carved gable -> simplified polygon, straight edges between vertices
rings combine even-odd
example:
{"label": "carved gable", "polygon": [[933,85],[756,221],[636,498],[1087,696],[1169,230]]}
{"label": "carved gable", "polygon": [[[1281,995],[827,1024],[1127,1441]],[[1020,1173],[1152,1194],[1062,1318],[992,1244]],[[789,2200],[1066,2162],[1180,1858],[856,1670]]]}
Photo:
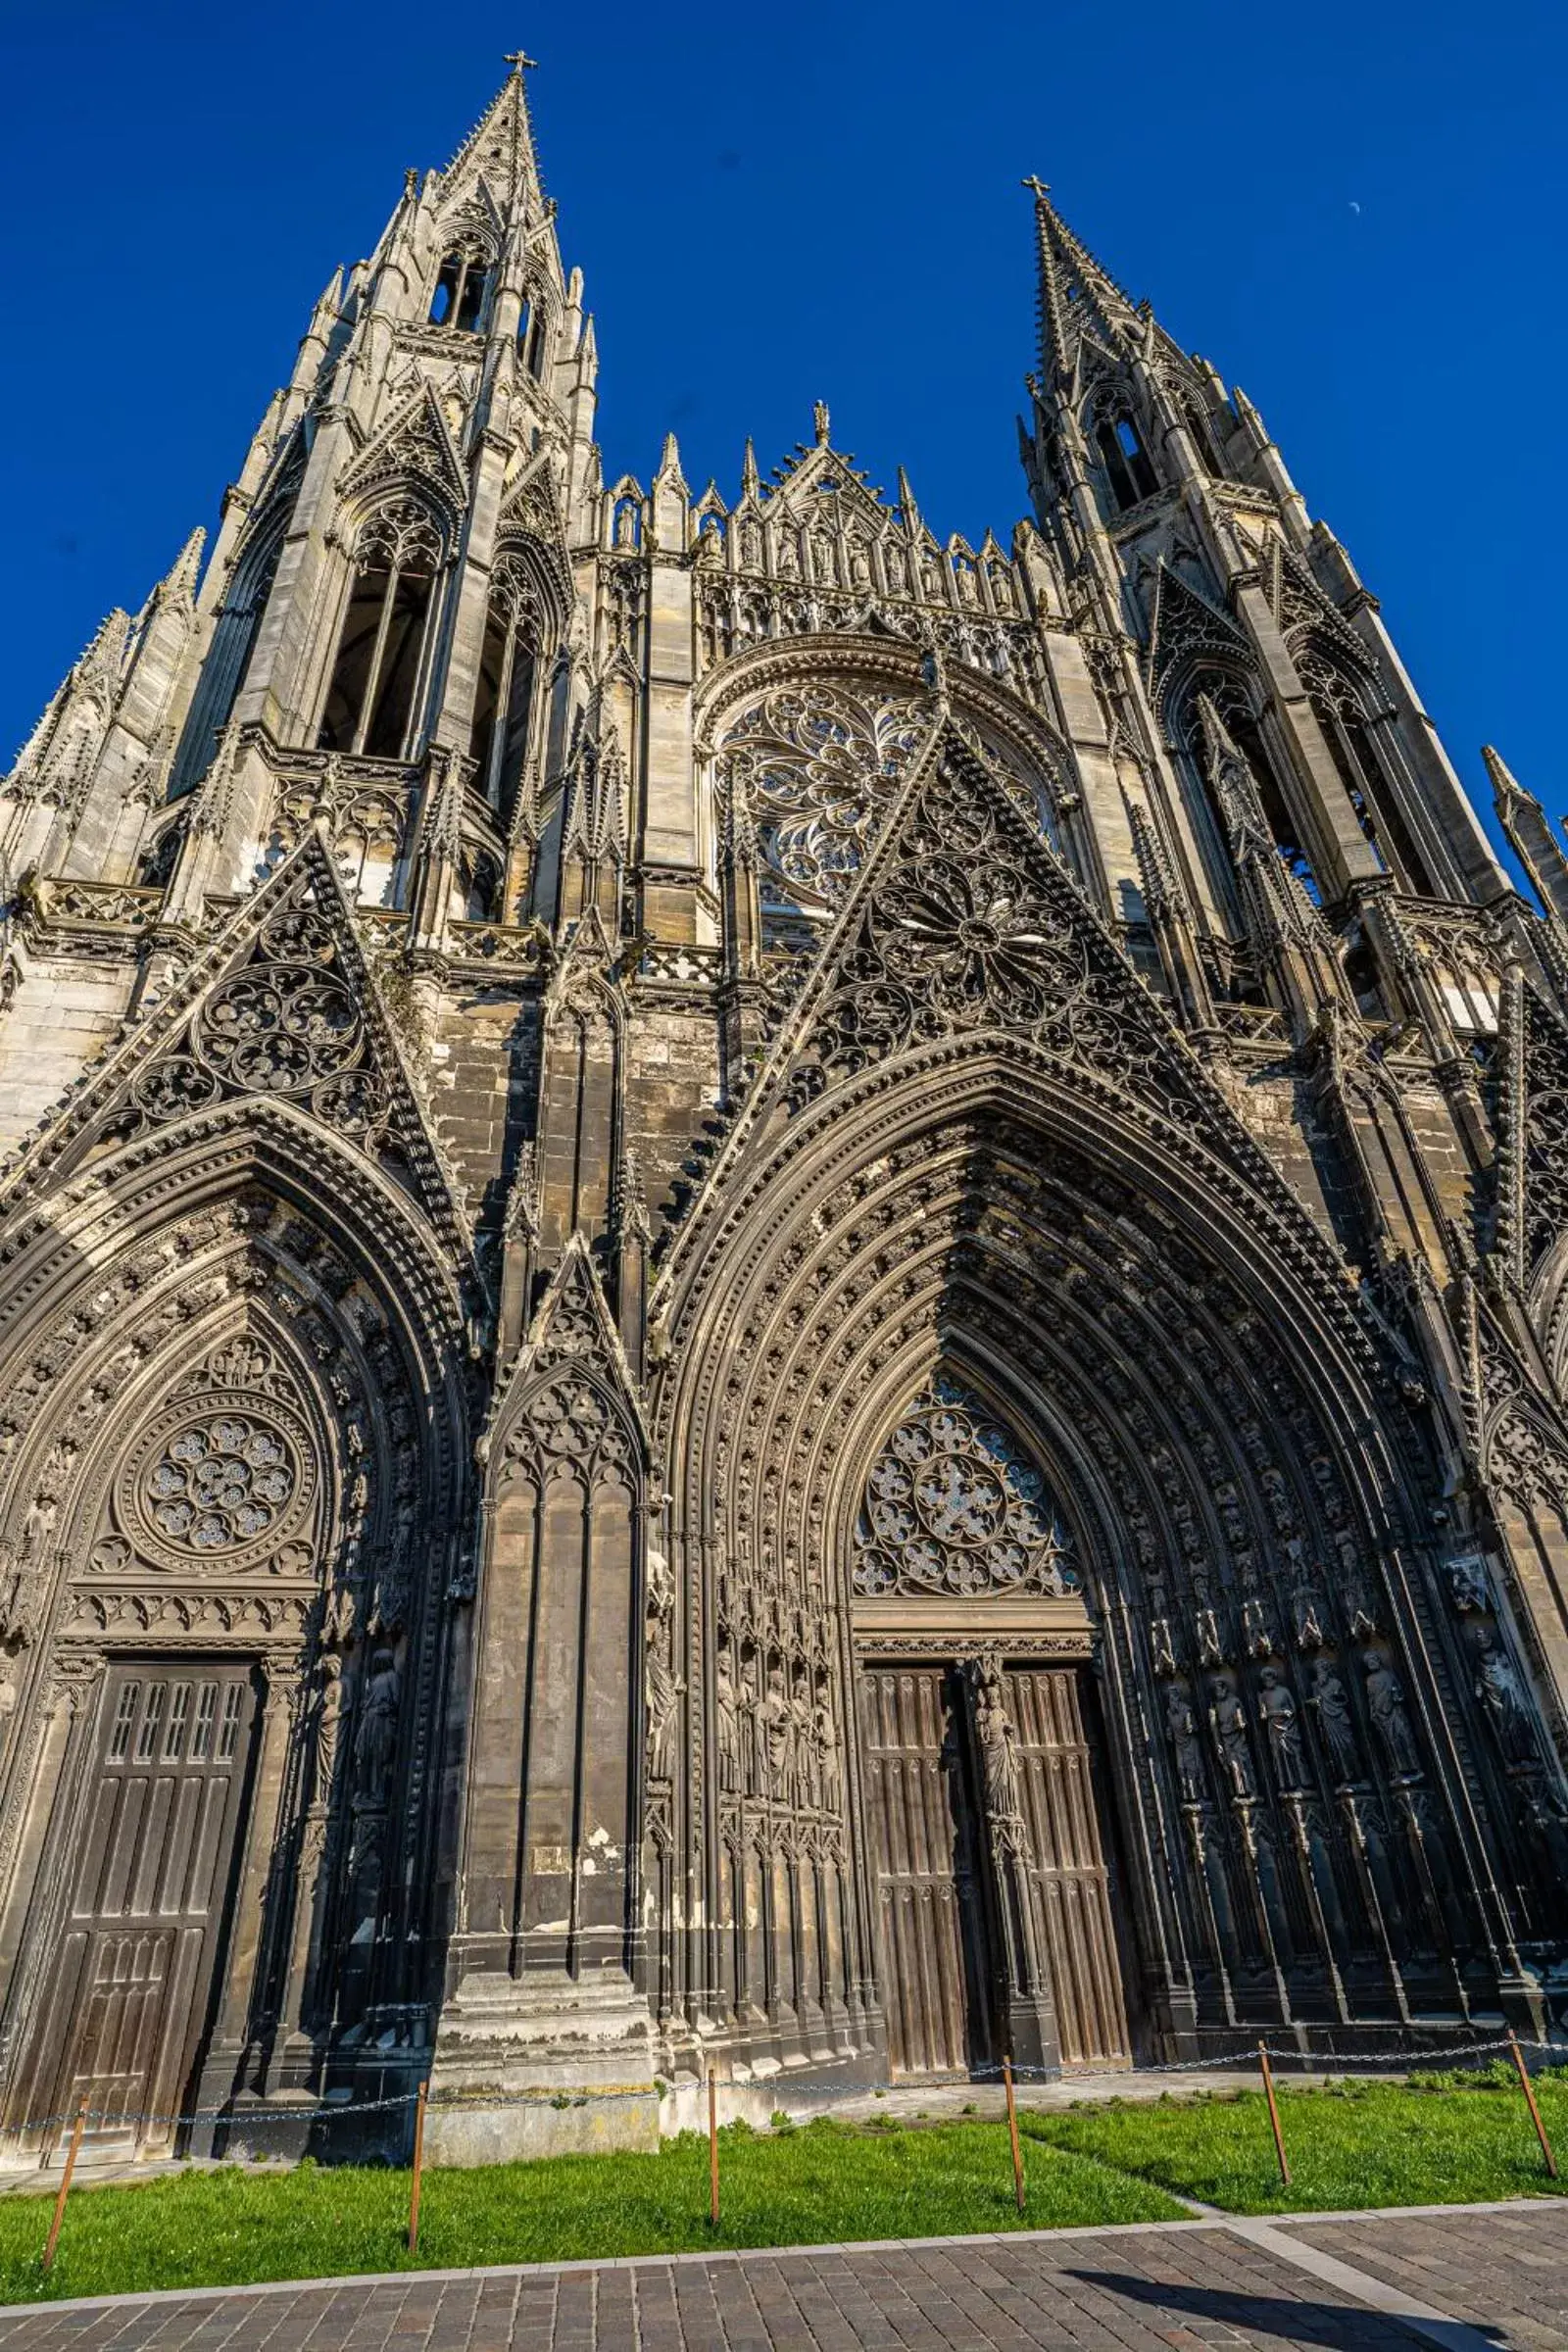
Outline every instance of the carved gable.
{"label": "carved gable", "polygon": [[445,1162],[416,1098],[407,1062],[354,930],[352,915],[325,846],[315,831],[233,918],[173,990],[102,1064],[61,1117],[25,1152],[10,1177],[8,1208],[48,1181],[59,1183],[104,1149],[155,1128],[174,1129],[244,1100],[284,1104],[372,1158],[415,1200],[441,1236],[455,1273],[471,1268],[471,1253]]}
{"label": "carved gable", "polygon": [[413,479],[434,488],[452,509],[461,509],[466,502],[466,487],[462,465],[440,406],[431,387],[422,383],[381,432],[368,444],[344,475],[339,488],[345,493],[363,493]]}

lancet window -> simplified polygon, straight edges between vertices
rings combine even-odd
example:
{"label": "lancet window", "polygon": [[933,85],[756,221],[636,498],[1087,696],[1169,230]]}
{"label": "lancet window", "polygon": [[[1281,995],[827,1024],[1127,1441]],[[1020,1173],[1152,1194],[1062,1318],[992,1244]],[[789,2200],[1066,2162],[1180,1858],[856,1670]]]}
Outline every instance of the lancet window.
{"label": "lancet window", "polygon": [[529,734],[541,642],[540,605],[534,588],[515,553],[502,552],[494,569],[470,743],[477,787],[496,810],[511,808],[529,749]]}
{"label": "lancet window", "polygon": [[542,372],[547,321],[547,315],[542,304],[531,297],[525,297],[522,303],[516,338],[516,347],[519,361],[525,371],[538,379]]}
{"label": "lancet window", "polygon": [[436,581],[443,552],[440,530],[427,511],[412,500],[378,510],[362,526],[355,550],[354,574],[318,738],[322,748],[392,759],[406,758],[416,727]]}
{"label": "lancet window", "polygon": [[1157,477],[1136,422],[1124,409],[1103,412],[1095,423],[1095,442],[1114,509],[1120,511],[1140,503],[1158,489]]}
{"label": "lancet window", "polygon": [[1205,805],[1210,808],[1219,843],[1228,839],[1223,811],[1213,807],[1208,781],[1203,732],[1197,705],[1198,695],[1205,695],[1214,706],[1236,747],[1246,760],[1271,833],[1283,862],[1299,878],[1313,904],[1321,905],[1321,891],[1312,863],[1280,783],[1278,769],[1249,698],[1233,679],[1216,673],[1200,674],[1186,704],[1182,732],[1191,767]]}
{"label": "lancet window", "polygon": [[192,789],[206,770],[243,682],[271,587],[283,542],[282,516],[242,554],[215,624],[212,645],[202,670],[172,767],[168,797],[176,798]]}
{"label": "lancet window", "polygon": [[1373,744],[1363,707],[1352,686],[1326,662],[1309,653],[1298,664],[1331,755],[1365,836],[1406,890],[1421,896],[1435,895],[1432,878],[1398,805],[1396,794]]}
{"label": "lancet window", "polygon": [[479,331],[485,323],[493,266],[488,252],[477,243],[467,242],[452,248],[443,260],[434,290],[429,314],[431,323],[449,325],[465,331]]}

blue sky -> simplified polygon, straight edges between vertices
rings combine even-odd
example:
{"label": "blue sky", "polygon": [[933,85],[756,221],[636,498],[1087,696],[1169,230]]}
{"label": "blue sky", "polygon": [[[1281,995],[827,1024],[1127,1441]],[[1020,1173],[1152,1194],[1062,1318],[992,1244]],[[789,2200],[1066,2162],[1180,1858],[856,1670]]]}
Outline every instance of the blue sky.
{"label": "blue sky", "polygon": [[209,521],[332,267],[370,248],[411,166],[444,163],[502,77],[504,51],[525,44],[545,177],[599,324],[605,466],[651,474],[664,429],[677,429],[689,479],[733,491],[748,431],[765,467],[809,429],[812,399],[831,402],[836,439],[889,488],[902,462],[934,528],[1005,533],[1023,506],[1013,421],[1034,334],[1029,216],[1019,174],[1038,171],[1078,231],[1135,296],[1257,402],[1312,510],[1333,524],[1375,593],[1464,777],[1480,785],[1479,742],[1491,739],[1554,812],[1567,803],[1559,745],[1559,570],[1568,18],[1559,4],[1322,0],[1312,11],[1076,0],[946,11],[861,0],[831,12],[722,7],[417,5],[88,5],[0,0],[0,76],[10,203],[0,226],[9,298],[0,353],[0,466],[12,544],[0,605],[0,759],[6,759],[106,608],[139,601],[194,522]]}

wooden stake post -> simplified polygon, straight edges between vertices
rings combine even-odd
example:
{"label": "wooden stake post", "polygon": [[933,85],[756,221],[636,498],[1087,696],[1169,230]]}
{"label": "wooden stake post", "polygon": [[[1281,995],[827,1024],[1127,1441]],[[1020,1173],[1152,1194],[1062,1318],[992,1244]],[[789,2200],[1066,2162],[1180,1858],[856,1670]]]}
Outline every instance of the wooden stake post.
{"label": "wooden stake post", "polygon": [[718,2227],[720,2211],[719,2186],[719,2167],[716,2111],[716,2072],[711,2067],[709,2072],[709,2121],[710,2198],[710,2221],[714,2230]]}
{"label": "wooden stake post", "polygon": [[88,2097],[83,2095],[76,2114],[42,2260],[42,2269],[46,2273],[52,2269],[68,2197],[84,2132],[88,2111]]}
{"label": "wooden stake post", "polygon": [[1285,2185],[1291,2185],[1292,2176],[1286,2152],[1274,2084],[1266,2045],[1260,2041],[1258,2045],[1258,2054],[1274,2141],[1282,2180]]}
{"label": "wooden stake post", "polygon": [[1509,2045],[1544,2160],[1548,2177],[1554,2180],[1558,2178],[1558,2169],[1539,2107],[1532,2082],[1515,2033],[1510,2031],[1508,2036]]}
{"label": "wooden stake post", "polygon": [[1024,2212],[1026,2203],[1025,2180],[1022,2163],[1010,2058],[1004,2056],[1003,2066],[1013,2173],[1016,2205],[1019,2212]]}
{"label": "wooden stake post", "polygon": [[417,2249],[421,2186],[423,2142],[428,2082],[422,2079],[417,2085],[415,2125],[410,2216],[408,2230],[408,2248],[412,2252]]}

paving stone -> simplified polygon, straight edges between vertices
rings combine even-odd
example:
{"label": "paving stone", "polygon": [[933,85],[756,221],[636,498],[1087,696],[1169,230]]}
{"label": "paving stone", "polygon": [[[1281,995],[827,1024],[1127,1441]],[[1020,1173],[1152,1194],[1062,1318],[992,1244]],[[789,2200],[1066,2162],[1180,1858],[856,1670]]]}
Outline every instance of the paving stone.
{"label": "paving stone", "polygon": [[1297,2241],[1481,2332],[1496,2352],[1560,2352],[1568,2342],[1568,2206],[1299,2219],[1275,2226],[1268,2246],[1215,2225],[1058,2232],[1028,2236],[657,2260],[150,2298],[0,2315],[0,2352],[1170,2352],[1171,2346],[1230,2352],[1401,2352],[1426,2337],[1348,2291],[1323,2285],[1274,2247]]}

